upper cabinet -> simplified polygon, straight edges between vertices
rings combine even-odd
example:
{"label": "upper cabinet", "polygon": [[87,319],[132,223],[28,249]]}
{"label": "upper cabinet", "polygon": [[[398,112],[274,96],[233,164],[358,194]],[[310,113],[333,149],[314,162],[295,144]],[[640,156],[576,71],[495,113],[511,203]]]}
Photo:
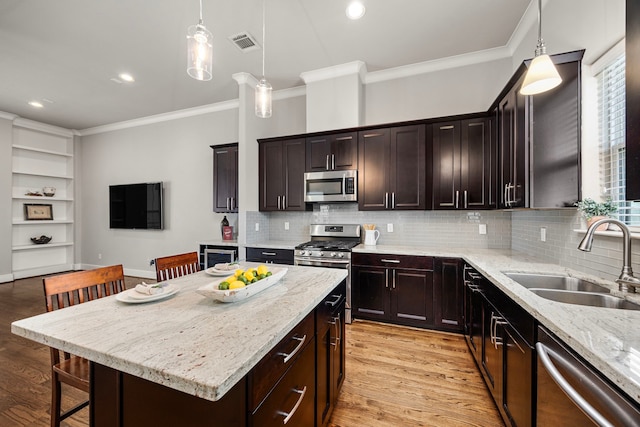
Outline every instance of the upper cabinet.
{"label": "upper cabinet", "polygon": [[238,143],[212,146],[213,151],[213,211],[221,213],[232,212],[238,212],[238,206],[237,202],[238,198]]}
{"label": "upper cabinet", "polygon": [[636,0],[626,0],[626,7],[626,107],[626,200],[640,200],[640,3]]}
{"label": "upper cabinet", "polygon": [[427,191],[427,166],[425,125],[415,125],[377,129],[359,132],[358,137],[358,168],[359,172],[358,183],[358,201],[360,210],[417,210],[430,208],[430,191]]}
{"label": "upper cabinet", "polygon": [[310,137],[306,138],[306,172],[314,172],[357,169],[357,132],[350,132]]}
{"label": "upper cabinet", "polygon": [[260,181],[259,194],[260,202],[259,207],[260,211],[294,211],[305,210],[304,193],[305,151],[305,138],[291,138],[265,141],[259,141],[259,173]]}
{"label": "upper cabinet", "polygon": [[534,207],[569,207],[580,198],[580,160],[581,108],[580,77],[581,61],[584,50],[550,56],[563,80],[559,86],[547,92],[531,96],[524,96],[519,93],[526,69],[526,64],[520,67],[503,92],[496,105],[499,143],[498,173],[499,181],[499,208]]}
{"label": "upper cabinet", "polygon": [[431,125],[431,130],[433,149],[433,209],[487,209],[492,207],[491,202],[495,200],[490,197],[491,191],[495,189],[495,164],[495,142],[491,138],[488,118],[478,118],[474,119],[449,121]]}

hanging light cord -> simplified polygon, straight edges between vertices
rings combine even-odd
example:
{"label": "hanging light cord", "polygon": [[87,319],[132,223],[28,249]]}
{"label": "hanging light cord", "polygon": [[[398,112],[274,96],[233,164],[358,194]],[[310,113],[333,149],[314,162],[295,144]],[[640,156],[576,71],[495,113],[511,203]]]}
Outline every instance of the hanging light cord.
{"label": "hanging light cord", "polygon": [[203,24],[202,11],[202,0],[199,0],[200,13],[199,18],[199,24],[201,25]]}
{"label": "hanging light cord", "polygon": [[538,0],[538,40],[535,53],[535,56],[538,56],[546,54],[546,47],[542,38],[542,1]]}
{"label": "hanging light cord", "polygon": [[262,18],[263,32],[262,36],[263,40],[263,46],[262,67],[262,76],[264,79],[265,75],[265,67],[266,45],[266,41],[265,20],[265,11],[266,9],[265,4],[265,0],[262,1],[263,11]]}

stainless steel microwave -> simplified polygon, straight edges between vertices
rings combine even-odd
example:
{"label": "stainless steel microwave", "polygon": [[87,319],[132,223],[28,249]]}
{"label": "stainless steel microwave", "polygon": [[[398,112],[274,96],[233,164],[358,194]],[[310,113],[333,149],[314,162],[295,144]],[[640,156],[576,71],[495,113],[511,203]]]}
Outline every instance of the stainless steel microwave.
{"label": "stainless steel microwave", "polygon": [[341,171],[309,172],[304,174],[304,198],[305,202],[348,202],[357,201],[357,170],[345,170]]}

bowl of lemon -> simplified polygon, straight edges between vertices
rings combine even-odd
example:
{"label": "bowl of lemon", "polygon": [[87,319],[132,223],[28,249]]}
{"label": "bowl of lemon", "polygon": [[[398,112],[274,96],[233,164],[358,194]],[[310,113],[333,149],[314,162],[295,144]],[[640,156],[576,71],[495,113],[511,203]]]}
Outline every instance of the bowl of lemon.
{"label": "bowl of lemon", "polygon": [[269,267],[265,265],[260,265],[257,267],[249,267],[245,269],[240,268],[235,270],[232,274],[227,277],[221,278],[214,281],[197,289],[198,293],[204,296],[213,298],[215,300],[223,302],[234,302],[243,300],[264,290],[277,283],[286,273],[289,269],[282,267]]}

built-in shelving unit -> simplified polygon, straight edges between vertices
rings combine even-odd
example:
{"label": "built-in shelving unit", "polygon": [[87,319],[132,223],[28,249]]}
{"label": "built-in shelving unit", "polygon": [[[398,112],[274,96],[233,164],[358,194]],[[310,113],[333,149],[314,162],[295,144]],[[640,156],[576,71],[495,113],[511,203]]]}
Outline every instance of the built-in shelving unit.
{"label": "built-in shelving unit", "polygon": [[[53,129],[49,130],[42,126],[32,126],[26,121],[18,123],[14,122],[12,152],[12,268],[14,278],[59,272],[73,269],[74,259],[74,149],[73,135],[71,131]],[[28,204],[42,204],[51,205],[53,220],[26,220],[24,206]],[[30,238],[42,236],[52,236],[52,241],[46,244],[33,244]],[[51,198],[43,194],[43,187],[53,187],[57,190]],[[43,195],[27,195],[31,192]]]}

